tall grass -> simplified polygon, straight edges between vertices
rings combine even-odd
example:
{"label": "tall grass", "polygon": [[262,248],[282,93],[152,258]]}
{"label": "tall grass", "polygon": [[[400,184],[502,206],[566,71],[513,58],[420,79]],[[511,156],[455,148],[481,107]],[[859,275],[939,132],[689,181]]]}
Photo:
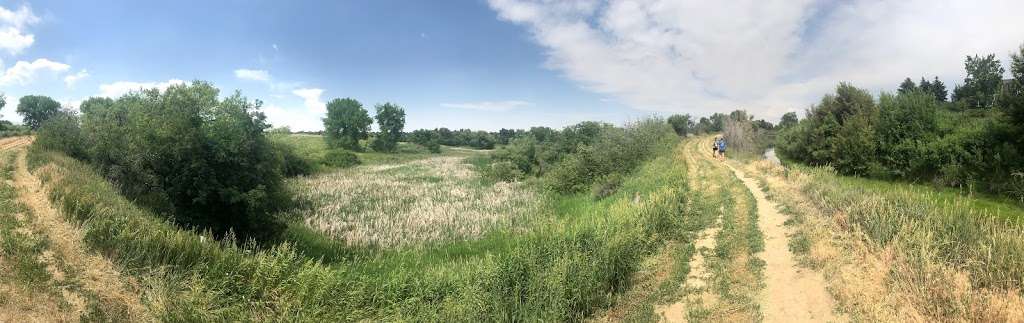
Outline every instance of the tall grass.
{"label": "tall grass", "polygon": [[845,214],[847,222],[858,227],[873,241],[881,245],[895,244],[905,249],[913,250],[922,260],[939,262],[969,272],[975,284],[981,287],[1024,289],[1024,228],[1021,221],[1024,217],[1024,211],[1015,206],[994,206],[987,202],[912,185],[888,184],[881,185],[876,181],[838,176],[831,170],[824,168],[804,168],[813,178],[804,190],[826,214],[834,213]]}
{"label": "tall grass", "polygon": [[509,227],[523,227],[529,218],[540,215],[544,197],[520,183],[486,183],[460,157],[432,157],[402,164],[367,166],[292,180],[289,185],[296,196],[302,196],[308,207],[295,210],[286,216],[300,220],[301,224],[351,245],[369,245],[387,248],[398,246],[414,246],[429,242],[474,239],[496,228]]}
{"label": "tall grass", "polygon": [[[52,200],[59,202],[66,216],[81,224],[87,244],[136,274],[147,288],[147,303],[162,321],[349,321],[367,319],[401,320],[514,321],[582,321],[596,308],[608,305],[614,295],[627,288],[640,258],[679,234],[679,228],[699,217],[688,214],[686,175],[682,162],[670,156],[660,156],[629,177],[617,194],[597,202],[585,196],[567,197],[565,213],[526,233],[514,234],[501,230],[492,234],[509,240],[469,257],[456,257],[434,262],[408,262],[358,258],[326,266],[287,243],[266,248],[213,240],[209,234],[183,230],[122,198],[115,188],[86,165],[62,155],[34,148],[29,153],[30,168],[45,182]],[[424,257],[424,252],[398,251],[396,257]],[[429,255],[441,255],[450,250],[440,247]],[[468,244],[453,244],[454,248],[465,248]]]}

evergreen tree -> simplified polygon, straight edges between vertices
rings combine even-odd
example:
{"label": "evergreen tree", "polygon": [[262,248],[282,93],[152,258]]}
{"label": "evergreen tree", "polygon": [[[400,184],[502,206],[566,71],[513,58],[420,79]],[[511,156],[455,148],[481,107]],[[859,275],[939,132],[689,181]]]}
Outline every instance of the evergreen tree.
{"label": "evergreen tree", "polygon": [[908,77],[901,83],[899,87],[898,92],[902,94],[911,92],[917,89],[917,87],[913,81]]}
{"label": "evergreen tree", "polygon": [[935,97],[938,102],[946,102],[948,93],[946,88],[944,84],[939,80],[936,75],[931,83],[930,91]]}

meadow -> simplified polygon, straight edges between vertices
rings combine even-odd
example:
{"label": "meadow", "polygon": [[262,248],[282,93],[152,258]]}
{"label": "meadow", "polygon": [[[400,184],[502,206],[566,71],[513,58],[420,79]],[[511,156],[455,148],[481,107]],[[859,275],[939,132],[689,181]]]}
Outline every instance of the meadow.
{"label": "meadow", "polygon": [[[397,164],[370,157],[365,165],[343,169],[326,168],[313,175],[288,179],[287,188],[298,192],[301,206],[282,215],[304,225],[291,227],[279,243],[267,246],[214,238],[210,233],[183,229],[122,197],[116,188],[83,163],[54,152],[33,147],[28,154],[30,167],[49,189],[49,194],[73,223],[81,224],[85,243],[134,276],[151,316],[161,321],[258,320],[342,321],[361,320],[523,320],[578,321],[621,301],[618,296],[630,288],[642,263],[672,243],[687,245],[692,233],[710,224],[708,206],[693,203],[685,163],[678,152],[669,145],[624,180],[619,190],[599,200],[586,193],[563,195],[547,194],[532,180],[516,183],[498,182],[481,177],[474,163],[479,152],[447,148],[440,155],[396,154]],[[333,201],[352,198],[343,207]],[[315,147],[304,153],[317,154]],[[309,139],[291,138],[299,143]]]}

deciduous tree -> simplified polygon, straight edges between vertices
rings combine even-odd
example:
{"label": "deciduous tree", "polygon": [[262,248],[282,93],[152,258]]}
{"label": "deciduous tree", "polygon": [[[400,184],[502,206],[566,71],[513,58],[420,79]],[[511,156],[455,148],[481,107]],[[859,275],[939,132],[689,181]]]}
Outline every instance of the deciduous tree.
{"label": "deciduous tree", "polygon": [[377,136],[373,142],[373,149],[377,151],[386,152],[390,152],[394,151],[401,136],[405,123],[405,114],[404,109],[397,105],[392,103],[384,103],[375,106],[376,112],[376,119],[380,130]]}
{"label": "deciduous tree", "polygon": [[23,116],[24,123],[33,130],[38,130],[46,120],[56,115],[60,112],[60,103],[47,96],[35,95],[31,95],[21,97],[16,111]]}
{"label": "deciduous tree", "polygon": [[325,139],[329,147],[334,148],[342,148],[359,151],[361,147],[358,141],[368,138],[368,133],[372,120],[360,102],[354,99],[348,98],[340,99],[336,98],[327,103],[327,117],[323,119],[325,130]]}

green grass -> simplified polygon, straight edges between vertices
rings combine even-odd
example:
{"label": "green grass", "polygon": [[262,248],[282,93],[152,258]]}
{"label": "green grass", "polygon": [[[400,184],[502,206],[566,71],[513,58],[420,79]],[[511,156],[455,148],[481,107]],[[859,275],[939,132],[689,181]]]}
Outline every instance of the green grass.
{"label": "green grass", "polygon": [[829,169],[800,167],[800,171],[810,174],[812,179],[804,191],[826,215],[841,212],[876,244],[883,246],[894,244],[901,250],[923,262],[941,263],[969,272],[975,284],[980,287],[1007,288],[1021,290],[1024,286],[1024,238],[1024,211],[1019,206],[983,197],[961,195],[947,189],[936,189],[926,186],[839,176]]}
{"label": "green grass", "polygon": [[[343,245],[307,230],[290,231],[288,243],[270,247],[216,242],[207,234],[183,230],[121,197],[114,186],[103,180],[86,165],[54,153],[33,149],[30,153],[30,166],[50,188],[50,197],[59,203],[70,220],[83,224],[86,243],[136,275],[156,304],[155,315],[165,321],[294,321],[412,320],[421,321],[581,321],[599,308],[610,305],[628,286],[640,260],[660,249],[669,239],[680,239],[685,228],[699,228],[691,203],[684,165],[672,156],[661,156],[648,163],[625,181],[617,193],[598,202],[586,195],[554,196],[549,211],[539,211],[526,230],[496,229],[472,240],[440,242],[392,249]],[[318,137],[292,136],[304,154],[314,154],[322,141]],[[397,159],[366,157],[367,165],[386,160],[415,160],[437,155],[405,154]],[[441,155],[476,154],[471,151],[453,149]]]}
{"label": "green grass", "polygon": [[[469,156],[483,153],[467,149],[462,149],[443,146],[440,154],[431,153],[421,146],[406,142],[399,142],[395,153],[387,153],[375,152],[367,148],[364,152],[354,152],[364,165],[399,164],[440,155],[447,156]],[[295,147],[297,154],[310,160],[319,163],[327,152],[327,145],[322,136],[309,134],[292,134],[288,135],[274,134],[269,137],[275,141],[286,143]],[[327,168],[321,171],[329,171],[333,169]]]}

